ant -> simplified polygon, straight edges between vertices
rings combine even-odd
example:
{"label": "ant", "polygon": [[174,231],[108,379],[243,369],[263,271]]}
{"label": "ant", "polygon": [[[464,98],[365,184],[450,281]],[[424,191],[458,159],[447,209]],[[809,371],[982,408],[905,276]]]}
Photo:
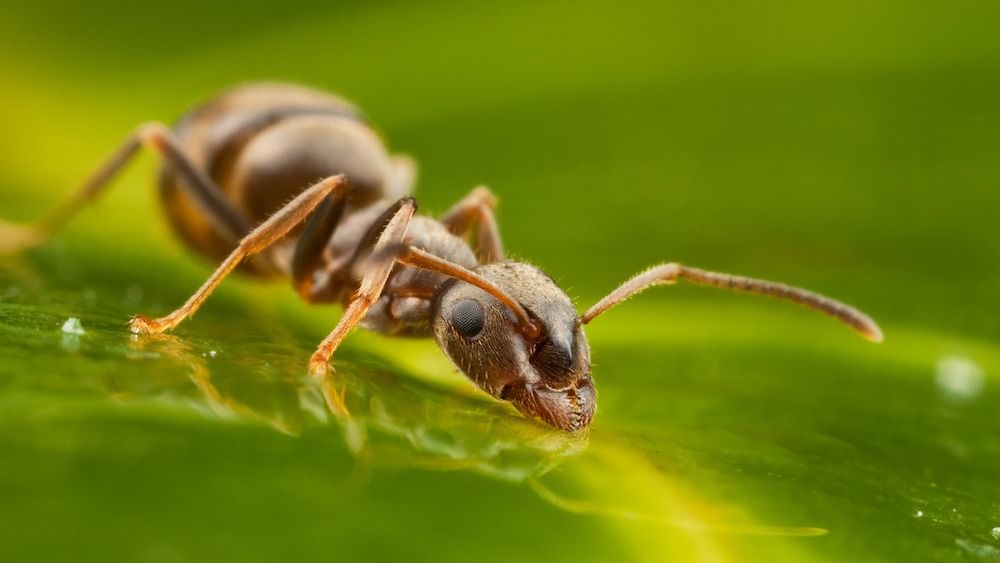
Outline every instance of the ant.
{"label": "ant", "polygon": [[[309,370],[329,386],[331,356],[351,329],[360,326],[392,336],[431,336],[465,375],[493,397],[510,402],[522,413],[569,432],[587,427],[595,411],[595,392],[584,326],[609,309],[650,286],[684,281],[779,298],[804,305],[848,324],[869,340],[880,342],[883,334],[873,320],[857,309],[804,289],[670,263],[655,266],[631,278],[579,316],[568,296],[541,269],[526,263],[506,260],[494,214],[497,200],[486,187],[477,187],[439,218],[418,216],[411,192],[416,167],[407,156],[391,156],[356,107],[340,98],[303,87],[279,84],[248,84],[231,89],[189,111],[171,128],[159,123],[142,124],[74,194],[36,226],[0,225],[0,244],[9,250],[41,243],[98,194],[143,146],[162,156],[158,179],[159,195],[174,231],[187,245],[221,265],[181,307],[160,319],[134,315],[127,327],[133,334],[155,334],[171,330],[197,310],[223,279],[237,268],[260,277],[289,276],[300,297],[310,303],[341,301],[345,308],[342,318],[310,357]],[[332,391],[331,408],[344,406]]]}

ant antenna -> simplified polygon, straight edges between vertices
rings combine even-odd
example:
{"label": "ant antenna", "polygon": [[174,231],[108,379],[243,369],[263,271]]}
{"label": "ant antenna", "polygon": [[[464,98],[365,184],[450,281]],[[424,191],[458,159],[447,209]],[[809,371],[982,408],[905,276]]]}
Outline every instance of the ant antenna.
{"label": "ant antenna", "polygon": [[687,267],[676,263],[667,263],[650,268],[629,279],[590,308],[579,319],[580,324],[586,324],[604,312],[646,289],[654,285],[672,284],[681,279],[697,284],[768,296],[793,302],[818,311],[834,318],[852,327],[865,338],[873,342],[882,342],[883,334],[878,325],[867,315],[853,307],[811,291],[779,283]]}
{"label": "ant antenna", "polygon": [[470,284],[481,289],[494,297],[510,309],[517,319],[519,328],[526,337],[537,338],[541,332],[540,328],[531,318],[525,309],[513,298],[493,283],[472,271],[464,267],[414,247],[404,244],[395,244],[386,247],[373,255],[369,260],[373,261],[394,260],[399,263],[437,272]]}

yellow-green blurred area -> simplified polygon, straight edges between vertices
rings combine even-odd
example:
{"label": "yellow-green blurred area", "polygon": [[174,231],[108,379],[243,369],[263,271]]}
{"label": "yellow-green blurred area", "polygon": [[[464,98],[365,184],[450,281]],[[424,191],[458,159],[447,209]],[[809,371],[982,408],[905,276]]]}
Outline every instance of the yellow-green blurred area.
{"label": "yellow-green blurred area", "polygon": [[[887,342],[872,346],[825,318],[780,303],[683,285],[651,290],[588,326],[600,407],[589,436],[563,436],[476,392],[430,342],[402,342],[360,333],[349,337],[336,359],[353,417],[332,419],[303,371],[308,355],[335,323],[340,309],[301,304],[289,286],[229,280],[194,318],[168,339],[130,339],[123,325],[131,313],[164,314],[182,302],[212,270],[170,235],[152,185],[155,158],[145,155],[51,242],[22,256],[0,258],[0,541],[5,561],[469,561],[992,561],[1000,559],[1000,196],[1000,8],[993,2],[841,2],[833,4],[680,2],[211,4],[182,3],[24,3],[6,8],[0,22],[0,219],[25,221],[40,216],[83,179],[139,122],[175,120],[186,108],[233,84],[262,80],[297,82],[341,94],[361,107],[392,149],[417,158],[420,211],[438,214],[480,183],[500,196],[499,221],[508,253],[543,267],[585,308],[628,276],[651,264],[668,261],[795,283],[858,305],[882,323]],[[62,326],[79,318],[84,334]]]}

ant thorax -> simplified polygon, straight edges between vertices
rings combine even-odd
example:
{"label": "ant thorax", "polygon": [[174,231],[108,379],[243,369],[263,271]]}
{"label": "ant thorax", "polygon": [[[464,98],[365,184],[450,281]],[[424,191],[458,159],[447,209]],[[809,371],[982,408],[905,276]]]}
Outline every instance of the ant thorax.
{"label": "ant thorax", "polygon": [[[432,335],[434,304],[445,285],[454,280],[440,273],[406,265],[398,265],[392,271],[380,296],[369,310],[361,324],[364,328],[395,336],[428,337]],[[472,270],[477,267],[478,262],[470,246],[461,238],[451,233],[440,223],[429,218],[417,216],[411,222],[403,243]],[[360,257],[355,265],[355,283],[360,285],[364,272],[364,262],[370,256],[370,252]],[[350,292],[357,290],[355,285]]]}

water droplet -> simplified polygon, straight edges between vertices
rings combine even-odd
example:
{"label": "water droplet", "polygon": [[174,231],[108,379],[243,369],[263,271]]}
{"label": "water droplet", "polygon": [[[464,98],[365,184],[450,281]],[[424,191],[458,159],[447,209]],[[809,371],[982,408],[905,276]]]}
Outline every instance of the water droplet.
{"label": "water droplet", "polygon": [[920,518],[921,518],[925,515],[924,514],[922,510],[918,510],[915,514],[915,517]]}
{"label": "water droplet", "polygon": [[995,539],[1000,540],[1000,526],[999,526],[992,528],[991,533],[991,534]]}
{"label": "water droplet", "polygon": [[977,397],[982,391],[985,385],[985,375],[983,369],[970,359],[959,356],[947,356],[939,360],[937,365],[936,378],[937,385],[945,394],[956,398],[969,399]]}
{"label": "water droplet", "polygon": [[79,336],[85,334],[82,324],[78,318],[74,317],[70,317],[62,325],[61,329],[64,334],[70,334]]}
{"label": "water droplet", "polygon": [[63,324],[61,328],[62,335],[61,342],[61,347],[68,352],[78,352],[81,346],[81,337],[86,333],[79,319],[75,317],[69,317]]}

